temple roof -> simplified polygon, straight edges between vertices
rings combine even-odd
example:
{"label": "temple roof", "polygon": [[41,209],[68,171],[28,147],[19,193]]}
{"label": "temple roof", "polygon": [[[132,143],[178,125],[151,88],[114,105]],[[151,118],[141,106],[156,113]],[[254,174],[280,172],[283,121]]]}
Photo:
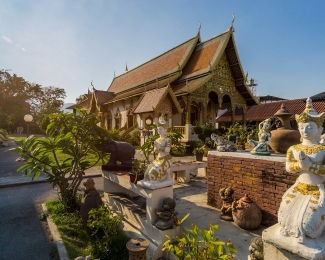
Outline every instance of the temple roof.
{"label": "temple roof", "polygon": [[92,94],[84,94],[85,99],[82,101],[72,105],[68,107],[66,107],[66,109],[83,108],[88,108],[90,105],[91,98]]}
{"label": "temple roof", "polygon": [[186,64],[196,45],[200,40],[199,32],[196,36],[179,45],[155,58],[125,73],[119,76],[114,78],[108,90],[117,94],[124,91],[140,86],[151,81],[161,80],[161,78],[169,77],[178,72],[182,70]]}
{"label": "temple roof", "polygon": [[[295,100],[288,100],[276,102],[264,103],[258,104],[260,105],[251,106],[247,108],[246,119],[247,122],[252,121],[262,121],[268,118],[273,117],[276,112],[280,109],[282,104],[284,104],[287,110],[292,113],[291,118],[294,118],[295,114],[301,114],[304,110],[306,106],[305,99],[297,99]],[[313,106],[317,113],[325,112],[325,102],[321,101],[313,101]],[[231,122],[231,117],[232,111],[228,111],[225,113],[216,120],[216,122]],[[242,121],[242,109],[236,109],[234,121]]]}
{"label": "temple roof", "polygon": [[322,93],[319,93],[310,97],[312,100],[312,101],[325,100],[325,92],[320,92]]}
{"label": "temple roof", "polygon": [[185,92],[192,92],[201,86],[213,76],[213,72],[222,57],[223,53],[226,53],[230,68],[235,81],[236,88],[246,101],[248,105],[254,105],[258,103],[258,100],[254,97],[249,88],[246,84],[246,80],[244,74],[237,51],[233,35],[233,29],[231,26],[227,31],[218,35],[198,44],[193,52],[189,61],[186,65],[183,71],[182,76],[173,83],[172,87],[176,95]]}
{"label": "temple roof", "polygon": [[138,114],[142,113],[151,112],[153,111],[162,104],[167,96],[168,95],[169,95],[172,101],[174,109],[179,113],[181,113],[181,109],[177,100],[173,92],[170,87],[171,86],[169,86],[162,88],[153,90],[145,93],[138,104],[135,108],[133,112],[134,114]]}

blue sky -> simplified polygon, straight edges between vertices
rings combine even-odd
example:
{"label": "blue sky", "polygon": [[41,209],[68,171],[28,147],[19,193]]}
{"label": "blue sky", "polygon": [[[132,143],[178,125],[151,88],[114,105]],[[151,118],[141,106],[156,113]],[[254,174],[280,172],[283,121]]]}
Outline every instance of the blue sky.
{"label": "blue sky", "polygon": [[124,73],[127,61],[129,70],[155,57],[194,36],[201,22],[201,40],[206,40],[228,29],[234,12],[236,18],[234,23],[236,44],[244,71],[257,80],[258,84],[256,91],[257,95],[272,95],[290,99],[303,98],[325,91],[325,1],[316,0],[310,1],[292,1],[196,0],[131,0],[47,0],[0,0],[0,69],[8,69],[29,81],[45,86],[53,86],[63,88],[68,92],[65,102],[73,102],[81,94],[86,93],[92,80],[96,89],[107,90],[114,76]]}

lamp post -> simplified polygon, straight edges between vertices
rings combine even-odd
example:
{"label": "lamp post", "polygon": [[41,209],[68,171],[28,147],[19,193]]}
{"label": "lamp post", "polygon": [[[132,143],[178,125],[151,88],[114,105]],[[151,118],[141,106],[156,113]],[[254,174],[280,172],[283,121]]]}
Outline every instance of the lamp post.
{"label": "lamp post", "polygon": [[29,126],[33,119],[32,115],[28,114],[27,113],[24,117],[24,120],[27,124],[27,139],[29,136]]}

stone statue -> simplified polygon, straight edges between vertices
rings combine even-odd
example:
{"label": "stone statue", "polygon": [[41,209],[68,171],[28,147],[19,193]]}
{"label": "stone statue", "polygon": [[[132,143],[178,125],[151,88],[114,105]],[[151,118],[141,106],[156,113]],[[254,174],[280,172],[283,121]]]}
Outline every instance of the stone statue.
{"label": "stone statue", "polygon": [[137,184],[141,185],[146,183],[155,182],[160,182],[166,180],[171,180],[170,172],[170,168],[172,164],[172,158],[170,154],[171,144],[171,139],[166,136],[167,129],[165,127],[166,122],[163,115],[159,119],[159,124],[157,130],[158,130],[159,138],[154,141],[155,151],[158,152],[158,156],[156,158],[147,168],[144,174],[144,179]]}
{"label": "stone statue", "polygon": [[221,208],[221,211],[220,218],[224,220],[231,221],[233,220],[232,213],[232,204],[234,200],[233,198],[234,190],[230,187],[226,188],[224,188],[220,189],[219,194],[223,202],[223,204]]}
{"label": "stone statue", "polygon": [[98,193],[95,187],[95,183],[93,179],[89,178],[86,182],[83,182],[84,188],[84,196],[81,202],[80,211],[81,218],[82,218],[83,225],[87,230],[87,225],[88,215],[89,211],[94,208],[99,208],[102,204],[103,206],[103,202]]}
{"label": "stone statue", "polygon": [[130,144],[126,142],[122,142],[113,140],[114,139],[109,138],[109,139],[102,142],[98,144],[96,144],[96,148],[101,151],[108,153],[110,153],[110,158],[109,162],[103,165],[102,166],[102,170],[121,171],[129,171],[132,169],[135,152],[135,151],[134,147]]}
{"label": "stone statue", "polygon": [[156,213],[159,218],[155,224],[154,224],[158,229],[163,230],[172,229],[175,225],[175,221],[177,221],[177,216],[176,218],[177,212],[175,212],[176,203],[174,199],[172,198],[164,198],[163,201],[162,209],[156,209]]}
{"label": "stone statue", "polygon": [[235,145],[236,144],[232,142],[217,135],[213,133],[211,135],[211,139],[214,141],[216,148],[217,151],[224,152],[236,152],[237,150]]}
{"label": "stone statue", "polygon": [[256,237],[251,240],[251,243],[249,247],[250,256],[250,260],[262,260],[264,259],[263,250],[263,243],[262,238],[258,237]]}
{"label": "stone statue", "polygon": [[280,227],[280,233],[284,236],[290,236],[296,238],[298,243],[304,243],[306,236],[313,239],[321,236],[325,226],[325,190],[324,186],[325,176],[325,145],[320,143],[323,123],[325,118],[325,113],[318,115],[312,106],[312,101],[309,97],[306,102],[306,107],[301,115],[296,115],[296,119],[301,137],[301,143],[290,147],[287,152],[286,163],[286,170],[290,173],[299,175],[294,185],[287,190],[283,195],[278,214],[278,220]]}
{"label": "stone statue", "polygon": [[270,130],[273,125],[274,125],[275,119],[273,118],[268,118],[260,123],[259,126],[259,134],[258,132],[259,141],[257,142],[254,140],[249,140],[249,142],[254,148],[251,152],[251,154],[258,155],[270,155],[269,142],[270,144],[271,138]]}

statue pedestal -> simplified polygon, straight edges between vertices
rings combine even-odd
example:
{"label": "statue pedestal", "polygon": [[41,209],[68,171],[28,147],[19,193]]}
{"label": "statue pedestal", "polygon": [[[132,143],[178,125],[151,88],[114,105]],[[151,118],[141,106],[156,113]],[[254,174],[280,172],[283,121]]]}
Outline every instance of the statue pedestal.
{"label": "statue pedestal", "polygon": [[[167,240],[166,235],[170,237],[181,235],[180,225],[173,229],[161,230],[152,225],[158,220],[155,210],[162,209],[163,199],[168,197],[173,198],[173,188],[174,180],[170,180],[159,182],[147,183],[139,181],[137,184],[130,182],[128,172],[114,172],[102,171],[102,175],[104,178],[104,197],[110,207],[114,210],[124,215],[125,219],[124,225],[131,224],[131,226],[135,228],[136,232],[128,233],[131,237],[135,236],[139,237],[139,235],[149,239],[150,245],[147,251],[147,259],[158,259],[162,257],[167,257],[168,252],[162,252],[163,243]],[[139,209],[134,210],[132,199],[140,196],[145,199],[146,203],[145,210],[145,215],[141,213]],[[128,195],[129,200],[124,198],[118,199],[113,198],[112,194],[124,194]]]}
{"label": "statue pedestal", "polygon": [[280,234],[280,224],[275,224],[269,228],[264,230],[262,234],[264,255],[264,260],[300,260],[304,259],[317,260],[325,259],[325,237],[324,235],[316,239],[305,238],[305,244],[301,244],[297,242],[296,238],[292,237],[284,236]]}

